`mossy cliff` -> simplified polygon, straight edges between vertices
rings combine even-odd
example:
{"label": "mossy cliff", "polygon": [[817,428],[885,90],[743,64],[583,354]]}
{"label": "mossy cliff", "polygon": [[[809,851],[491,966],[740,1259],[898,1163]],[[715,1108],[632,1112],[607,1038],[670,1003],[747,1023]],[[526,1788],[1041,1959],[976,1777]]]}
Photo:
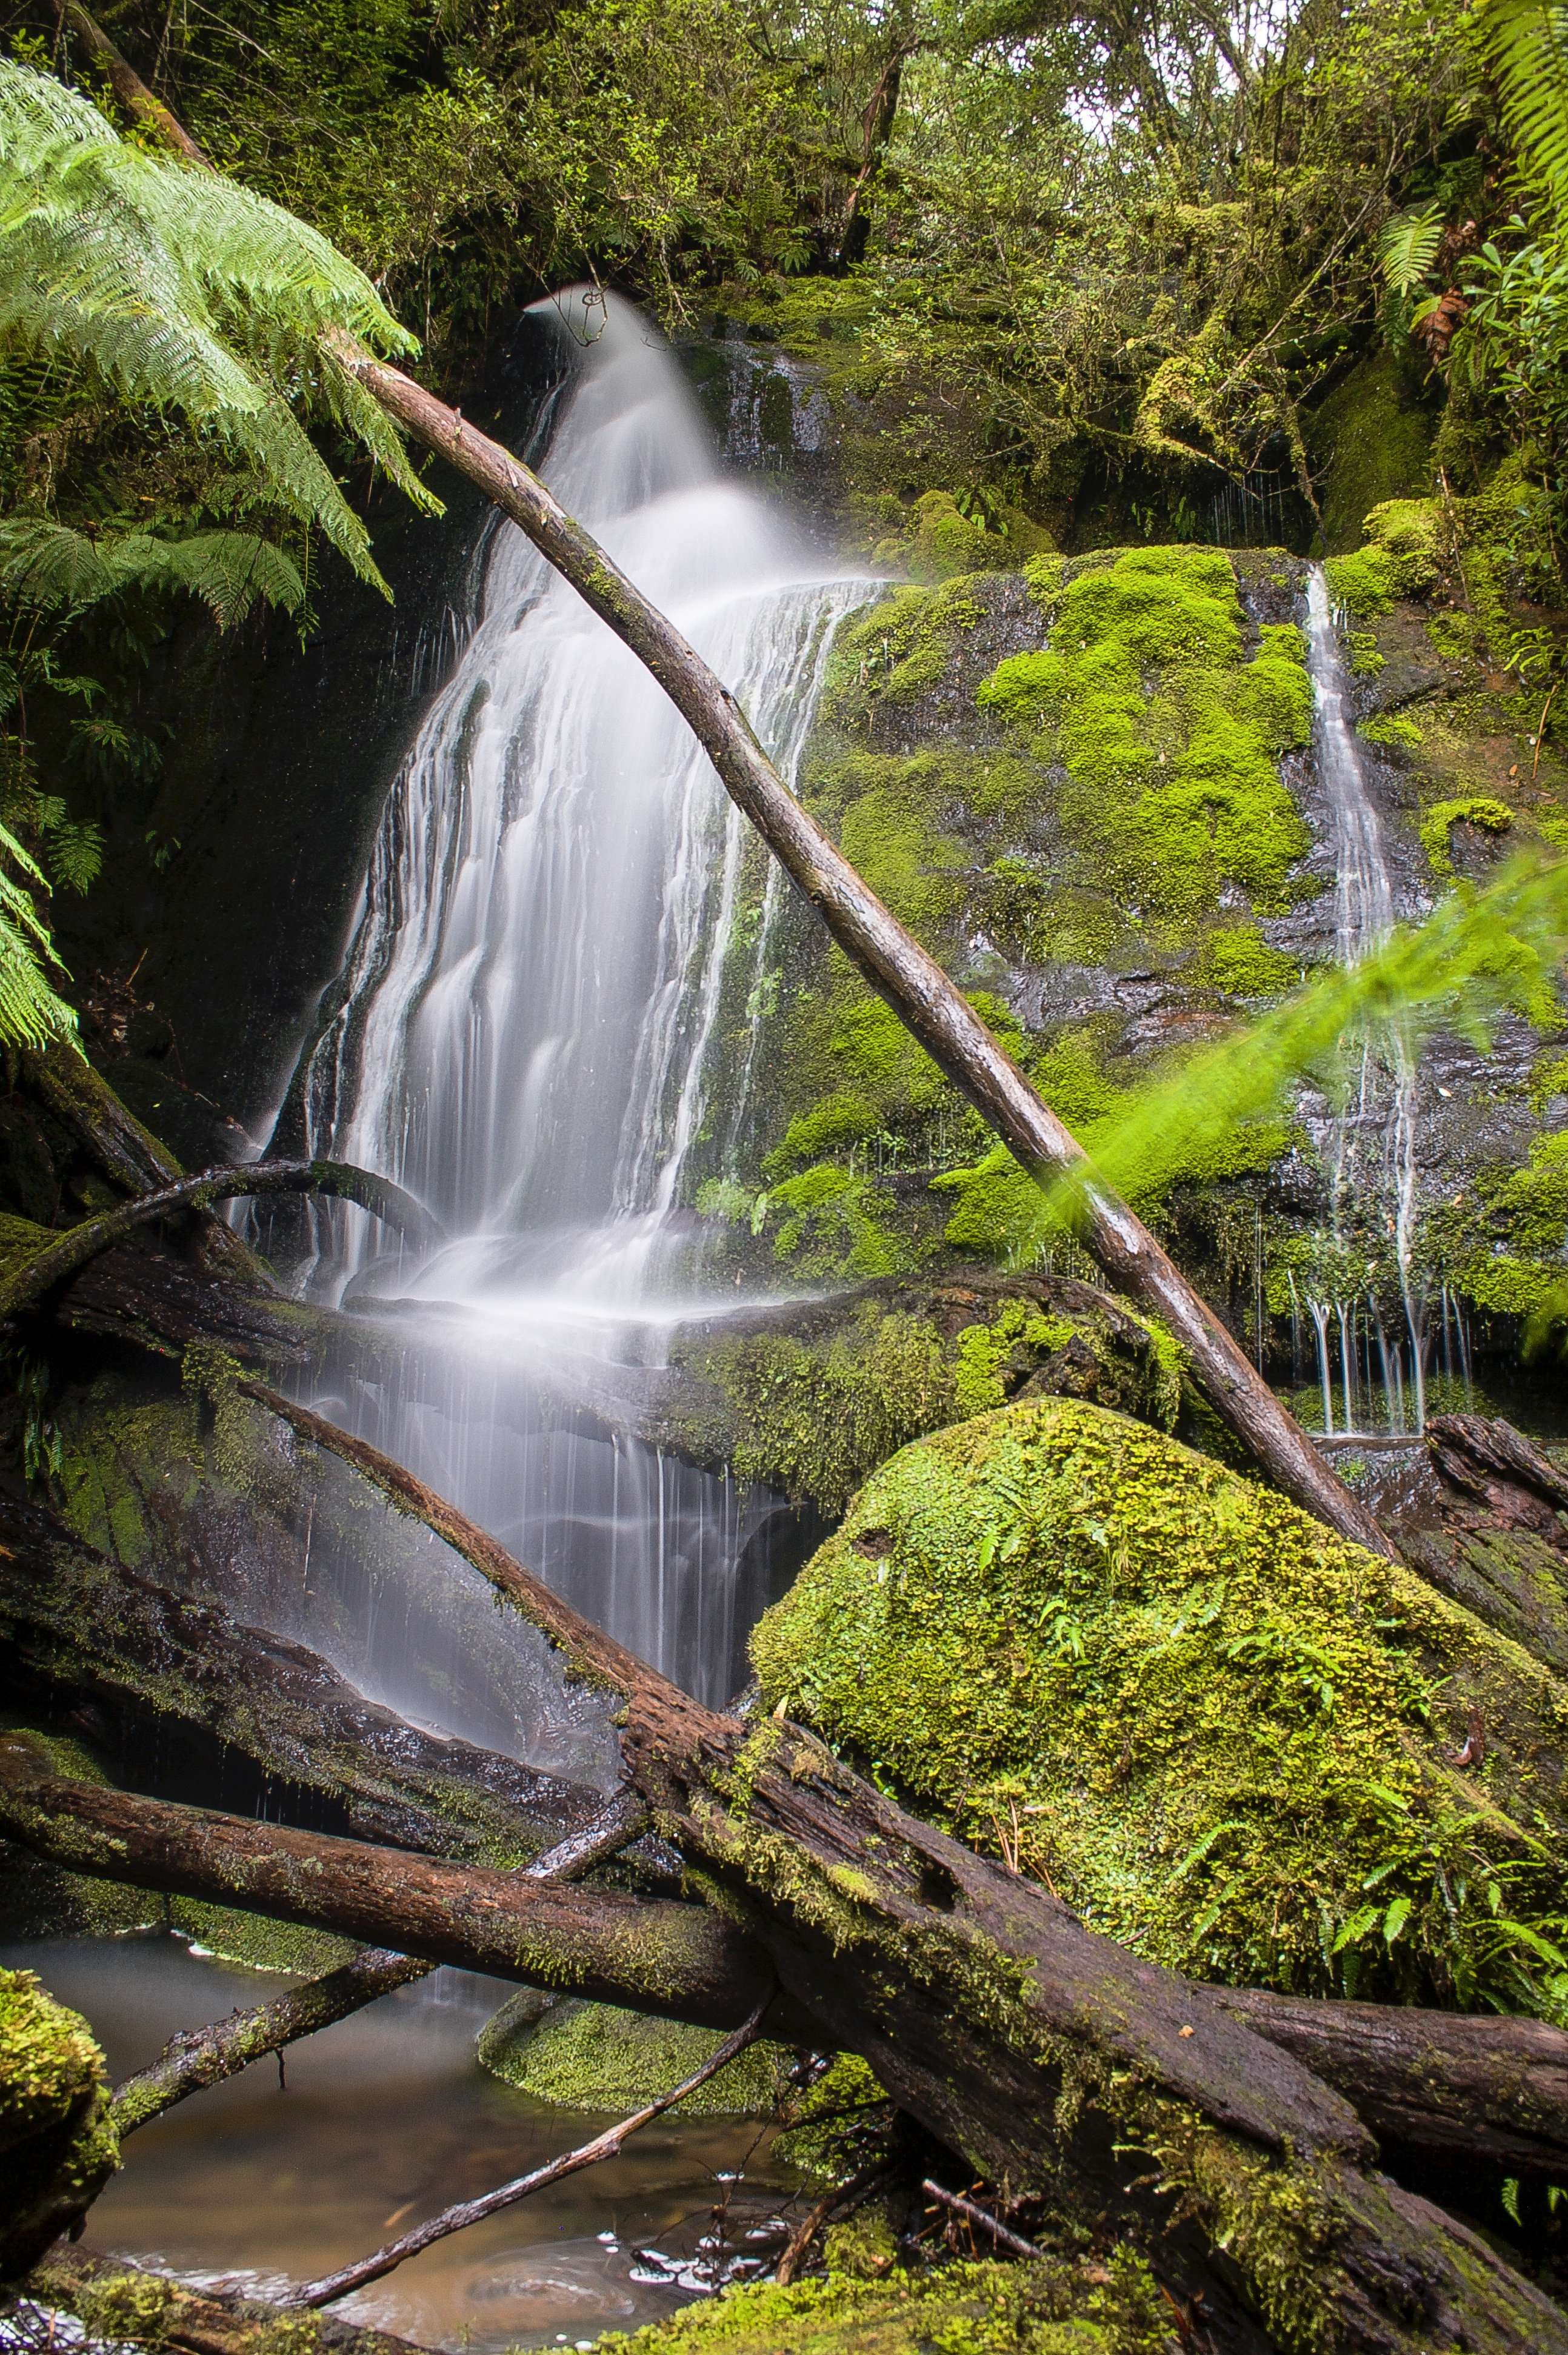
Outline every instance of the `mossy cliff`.
{"label": "mossy cliff", "polygon": [[[1305,564],[1282,551],[1155,545],[1034,557],[1009,571],[1000,538],[988,569],[895,589],[843,625],[800,790],[869,882],[944,964],[995,1032],[1091,1150],[1190,1049],[1235,1032],[1315,972],[1339,962],[1333,810],[1313,763]],[[842,956],[749,853],[718,1028],[722,1056],[694,1188],[708,1268],[724,1280],[811,1286],[941,1272],[954,1258],[1085,1273],[1064,1237],[1042,1240],[1033,1188]],[[1550,637],[1521,596],[1507,470],[1474,496],[1387,500],[1369,515],[1361,545],[1328,562],[1349,695],[1399,907],[1416,916],[1514,851],[1568,843],[1564,717],[1537,683]],[[1478,1352],[1512,1361],[1526,1318],[1567,1307],[1560,1131],[1567,1101],[1551,1037],[1510,1016],[1486,1055],[1458,1037],[1436,1042],[1415,1082],[1422,1168],[1412,1237],[1414,1289],[1467,1303]],[[1318,1267],[1328,1241],[1344,1242],[1389,1329],[1403,1328],[1403,1284],[1375,1185],[1335,1206],[1334,1122],[1315,1074],[1305,1111],[1189,1144],[1173,1118],[1147,1170],[1125,1181],[1168,1246],[1282,1382],[1316,1380],[1303,1295],[1341,1297],[1343,1271]]]}
{"label": "mossy cliff", "polygon": [[[1546,1669],[1408,1572],[1341,1541],[1292,1505],[1148,1429],[1085,1403],[1050,1400],[987,1415],[907,1448],[868,1481],[843,1524],[752,1637],[764,1705],[821,1732],[965,1838],[1048,1884],[1093,1925],[1156,1961],[1200,1977],[1279,1987],[1564,2013],[1562,1760],[1568,1693]],[[1484,1764],[1464,1746],[1477,1723]]]}
{"label": "mossy cliff", "polygon": [[0,1971],[0,2285],[16,2283],[50,2243],[81,2217],[120,2165],[118,2137],[110,2115],[110,2094],[103,2059],[85,2019],[54,2001],[29,1971]]}

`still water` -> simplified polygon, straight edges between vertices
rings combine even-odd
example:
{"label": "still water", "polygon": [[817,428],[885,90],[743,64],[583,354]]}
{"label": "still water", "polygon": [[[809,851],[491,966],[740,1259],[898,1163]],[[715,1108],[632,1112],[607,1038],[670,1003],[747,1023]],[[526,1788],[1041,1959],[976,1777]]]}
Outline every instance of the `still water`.
{"label": "still water", "polygon": [[[124,2169],[91,2210],[85,2246],[252,2295],[272,2296],[357,2256],[454,2200],[473,2197],[585,2140],[610,2121],[549,2109],[489,2075],[473,2057],[476,2031],[513,1990],[506,1983],[444,1969],[288,2050],[284,2091],[272,2059],[181,2105],[127,2141]],[[692,2294],[632,2279],[640,2248],[676,2258],[694,2249],[728,2177],[745,2168],[746,2184],[732,2193],[741,2231],[769,2200],[765,2142],[755,2121],[659,2121],[630,2140],[622,2155],[432,2248],[333,2311],[428,2346],[492,2355],[512,2347],[570,2347],[673,2312]],[[155,2058],[171,2034],[275,1997],[294,1982],[195,1955],[177,1939],[47,1940],[0,1948],[0,1965],[35,1970],[50,1991],[89,2019],[116,2081]]]}

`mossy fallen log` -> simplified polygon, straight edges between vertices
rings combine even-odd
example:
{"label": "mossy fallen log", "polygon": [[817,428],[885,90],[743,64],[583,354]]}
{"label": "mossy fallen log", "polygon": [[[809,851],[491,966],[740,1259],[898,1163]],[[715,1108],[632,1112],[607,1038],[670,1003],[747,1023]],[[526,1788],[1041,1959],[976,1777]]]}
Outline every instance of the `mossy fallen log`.
{"label": "mossy fallen log", "polygon": [[79,2226],[89,2206],[119,2167],[119,2145],[103,2060],[86,2020],[52,1999],[30,1971],[0,1971],[0,2287],[15,2286],[59,2235]]}
{"label": "mossy fallen log", "polygon": [[197,2290],[123,2262],[57,2243],[28,2275],[24,2293],[40,2307],[76,2317],[94,2342],[180,2350],[178,2355],[410,2355],[411,2342],[325,2315],[293,2313],[282,2317],[275,2306],[209,2289]]}
{"label": "mossy fallen log", "polygon": [[871,1760],[923,1808],[1058,1892],[1094,1926],[1166,1966],[1243,1986],[1560,2014],[1568,1988],[1554,1954],[1563,1889],[1568,1693],[1548,1669],[1403,1566],[1373,1560],[1281,1498],[1142,1426],[1083,1403],[1047,1400],[983,1417],[909,1448],[869,1479],[845,1521],[752,1638],[764,1704]]}
{"label": "mossy fallen log", "polygon": [[[720,2041],[715,2031],[653,2019],[610,2006],[549,1998],[524,1989],[487,2023],[475,2041],[476,2057],[492,2073],[535,2098],[569,2110],[605,2114],[632,2110],[667,2093],[701,2066]],[[681,2114],[770,2116],[786,2095],[794,2056],[777,2042],[761,2041],[729,2064],[681,2106]]]}

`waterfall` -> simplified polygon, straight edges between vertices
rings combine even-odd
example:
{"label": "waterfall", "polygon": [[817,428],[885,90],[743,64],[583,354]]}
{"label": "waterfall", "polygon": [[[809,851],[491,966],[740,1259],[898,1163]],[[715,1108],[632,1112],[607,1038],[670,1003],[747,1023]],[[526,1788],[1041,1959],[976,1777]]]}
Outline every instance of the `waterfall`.
{"label": "waterfall", "polygon": [[[1340,959],[1351,964],[1381,946],[1395,924],[1394,894],[1381,816],[1371,792],[1362,754],[1346,710],[1347,688],[1325,568],[1314,563],[1307,582],[1307,661],[1314,691],[1314,751],[1317,778],[1330,811],[1336,878],[1336,932]],[[1370,1185],[1372,1198],[1391,1205],[1394,1260],[1408,1338],[1415,1431],[1425,1422],[1425,1302],[1413,1279],[1413,1252],[1417,1200],[1415,1064],[1408,1042],[1396,1022],[1378,1043],[1389,1067],[1385,1071],[1371,1041],[1363,1045],[1357,1100],[1335,1124],[1332,1182],[1336,1244],[1343,1212]],[[1335,1431],[1326,1324],[1330,1308],[1339,1326],[1345,1430],[1356,1426],[1350,1328],[1362,1296],[1379,1348],[1384,1401],[1391,1428],[1403,1429],[1405,1420],[1403,1370],[1399,1345],[1390,1346],[1375,1295],[1370,1291],[1307,1304],[1317,1327],[1326,1433]],[[1369,1130],[1377,1135],[1380,1167],[1372,1173],[1362,1168],[1362,1139]],[[1371,1389],[1370,1337],[1367,1388]]]}
{"label": "waterfall", "polygon": [[[357,1209],[315,1214],[315,1295],[393,1316],[407,1344],[405,1379],[377,1386],[335,1368],[333,1412],[451,1496],[580,1607],[705,1698],[723,1698],[786,1508],[629,1443],[595,1413],[659,1355],[679,1305],[665,1272],[690,1156],[720,1113],[710,1090],[721,995],[762,985],[778,888],[737,922],[749,833],[689,731],[645,670],[508,522],[494,529],[484,557],[477,615],[389,793],[331,1011],[296,1084],[310,1149],[390,1175],[431,1205],[454,1241],[411,1269]],[[542,470],[552,490],[714,665],[791,780],[815,710],[834,629],[871,584],[823,568],[762,499],[720,474],[692,398],[662,340],[631,306],[583,292],[535,309],[568,322],[571,374]]]}

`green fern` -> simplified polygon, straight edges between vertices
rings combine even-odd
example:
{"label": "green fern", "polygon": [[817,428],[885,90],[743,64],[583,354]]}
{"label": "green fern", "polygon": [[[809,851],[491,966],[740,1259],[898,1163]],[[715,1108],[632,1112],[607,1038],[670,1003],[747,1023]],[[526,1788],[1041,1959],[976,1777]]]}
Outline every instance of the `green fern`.
{"label": "green fern", "polygon": [[[77,1044],[77,1016],[49,984],[48,966],[65,971],[37,909],[28,883],[49,889],[40,868],[9,830],[0,825],[0,1046],[41,1048],[58,1038]],[[23,880],[18,880],[5,863],[20,870]]]}
{"label": "green fern", "polygon": [[21,608],[80,612],[123,590],[186,591],[205,600],[221,628],[241,621],[258,599],[293,613],[304,603],[304,583],[287,553],[259,535],[219,529],[172,541],[140,533],[94,538],[46,517],[15,517],[0,523],[0,595]]}
{"label": "green fern", "polygon": [[1552,4],[1552,0],[1481,0],[1476,13],[1477,30],[1487,60],[1496,77],[1505,125],[1515,150],[1520,176],[1528,189],[1549,203],[1560,219],[1568,218],[1568,5]]}
{"label": "green fern", "polygon": [[370,557],[368,537],[294,412],[294,404],[346,429],[421,506],[433,507],[389,421],[324,348],[324,330],[337,330],[383,353],[409,352],[413,341],[382,304],[368,281],[323,238],[281,208],[218,176],[157,159],[120,139],[93,106],[48,75],[0,59],[0,340],[12,355],[91,366],[127,400],[178,411],[249,464],[272,498],[323,531],[361,576],[385,588]]}
{"label": "green fern", "polygon": [[1397,215],[1386,224],[1379,239],[1379,259],[1387,283],[1393,293],[1403,298],[1420,286],[1435,261],[1444,234],[1441,206],[1435,203]]}

